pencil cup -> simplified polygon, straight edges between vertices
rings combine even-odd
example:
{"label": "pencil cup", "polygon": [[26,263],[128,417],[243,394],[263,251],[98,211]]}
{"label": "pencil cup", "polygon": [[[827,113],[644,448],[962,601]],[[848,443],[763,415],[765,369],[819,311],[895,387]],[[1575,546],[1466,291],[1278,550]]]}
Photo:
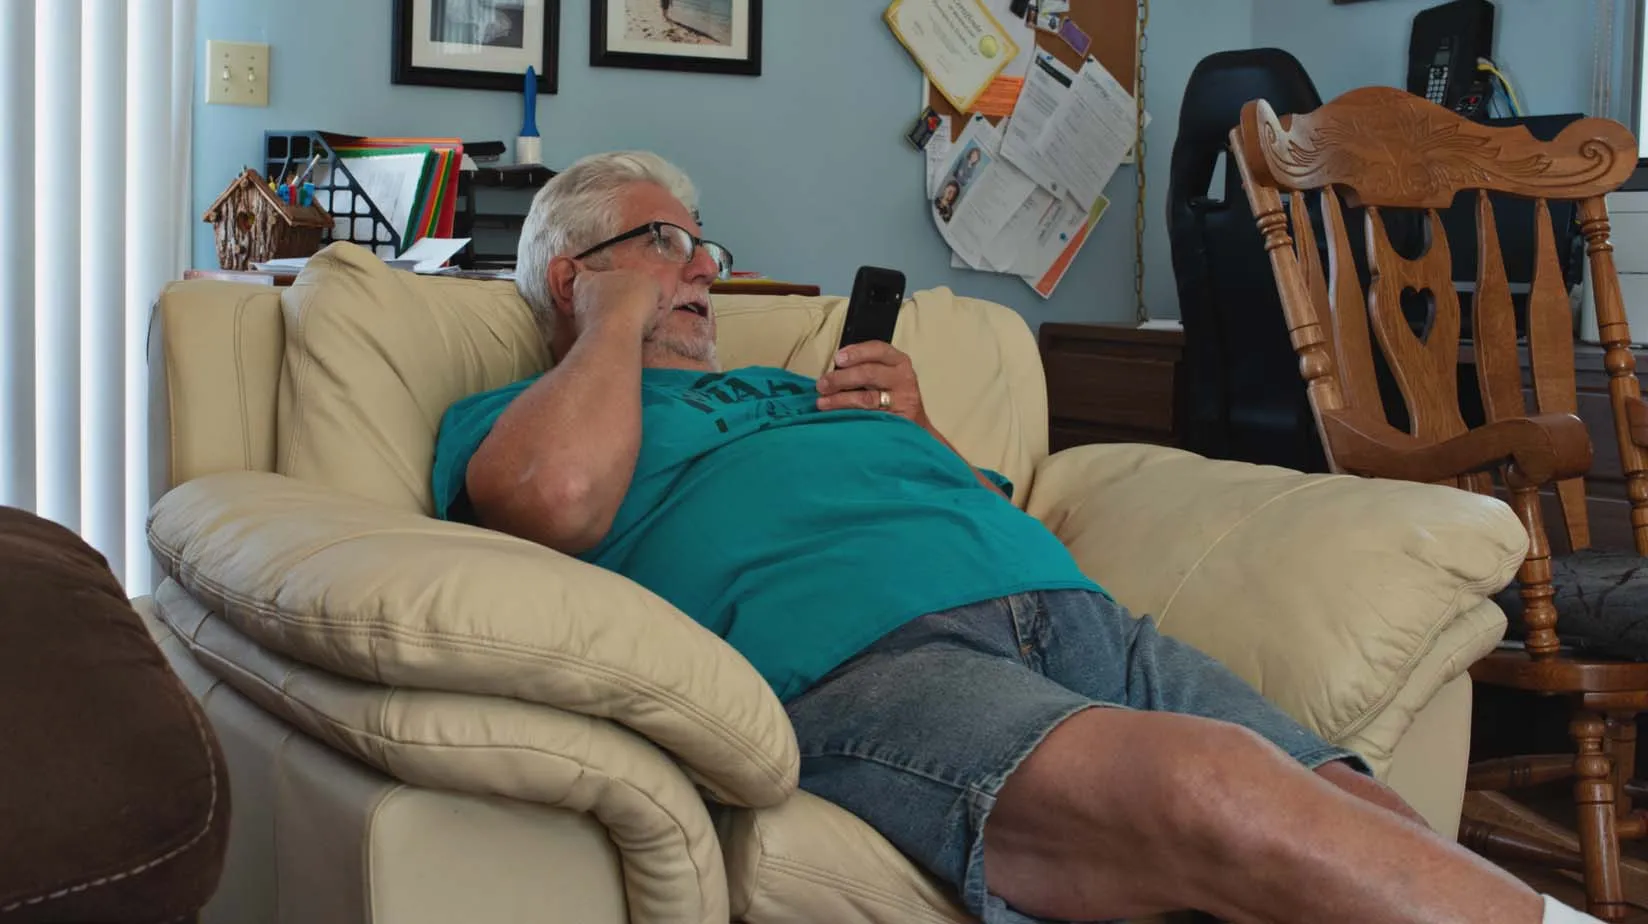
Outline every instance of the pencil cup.
{"label": "pencil cup", "polygon": [[515,150],[517,164],[541,164],[541,136],[518,136],[516,141]]}

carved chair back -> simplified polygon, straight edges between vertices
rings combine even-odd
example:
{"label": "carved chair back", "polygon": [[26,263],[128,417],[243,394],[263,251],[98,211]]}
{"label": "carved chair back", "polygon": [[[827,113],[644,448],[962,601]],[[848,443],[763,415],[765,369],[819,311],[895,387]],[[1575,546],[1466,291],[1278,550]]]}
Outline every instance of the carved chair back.
{"label": "carved chair back", "polygon": [[[1248,103],[1231,145],[1270,260],[1329,463],[1336,471],[1438,482],[1490,494],[1498,470],[1531,536],[1533,569],[1523,569],[1524,590],[1543,581],[1545,601],[1528,600],[1529,650],[1556,651],[1555,614],[1549,605],[1548,545],[1537,491],[1552,484],[1573,549],[1589,545],[1583,482],[1591,445],[1576,413],[1572,310],[1558,261],[1548,201],[1577,200],[1608,365],[1616,411],[1638,392],[1602,198],[1635,169],[1637,146],[1629,131],[1614,121],[1583,118],[1544,143],[1520,127],[1490,128],[1395,88],[1371,87],[1351,91],[1309,113],[1279,117],[1263,99]],[[1477,268],[1472,319],[1477,379],[1487,425],[1471,431],[1461,411],[1458,386],[1461,314],[1449,245],[1439,212],[1463,193],[1475,197]],[[1534,277],[1527,300],[1528,406],[1514,314],[1489,192],[1534,200],[1536,253]],[[1409,258],[1393,248],[1381,210],[1417,210],[1426,230],[1424,251]],[[1377,342],[1408,411],[1408,432],[1390,426],[1376,377],[1373,343]],[[1370,281],[1365,293],[1355,271],[1346,232],[1346,209],[1361,208]],[[1626,437],[1622,423],[1620,451],[1633,496],[1648,500],[1643,452]],[[1305,197],[1318,195],[1328,255],[1325,273]],[[1428,316],[1417,330],[1402,309],[1404,293],[1419,293],[1428,304]],[[1639,542],[1648,541],[1648,510],[1637,510]]]}

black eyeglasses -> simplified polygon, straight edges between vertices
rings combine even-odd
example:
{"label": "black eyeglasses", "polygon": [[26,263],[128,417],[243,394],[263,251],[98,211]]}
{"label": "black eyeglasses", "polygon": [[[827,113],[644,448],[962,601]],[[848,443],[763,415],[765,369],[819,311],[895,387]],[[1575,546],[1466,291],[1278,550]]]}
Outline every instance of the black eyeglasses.
{"label": "black eyeglasses", "polygon": [[696,237],[680,226],[667,222],[655,221],[629,230],[601,242],[575,255],[574,259],[582,259],[604,249],[629,240],[651,236],[654,249],[664,258],[680,264],[690,263],[699,248],[703,248],[716,263],[719,277],[724,279],[730,275],[733,264],[732,254],[722,245]]}

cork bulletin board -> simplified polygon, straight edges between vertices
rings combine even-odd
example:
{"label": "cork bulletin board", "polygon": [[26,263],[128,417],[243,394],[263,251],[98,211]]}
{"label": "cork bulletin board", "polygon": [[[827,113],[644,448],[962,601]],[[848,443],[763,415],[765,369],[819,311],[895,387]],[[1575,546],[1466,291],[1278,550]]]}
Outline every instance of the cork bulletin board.
{"label": "cork bulletin board", "polygon": [[[1070,0],[1069,16],[1091,39],[1090,53],[1131,93],[1136,91],[1138,40],[1138,0]],[[1070,45],[1057,35],[1035,30],[1037,46],[1073,69],[1079,69],[1084,61]],[[959,138],[966,126],[966,119],[957,117],[956,110],[943,95],[924,78],[928,105],[941,115],[950,117],[952,140]],[[992,118],[992,123],[999,123],[1000,119]]]}

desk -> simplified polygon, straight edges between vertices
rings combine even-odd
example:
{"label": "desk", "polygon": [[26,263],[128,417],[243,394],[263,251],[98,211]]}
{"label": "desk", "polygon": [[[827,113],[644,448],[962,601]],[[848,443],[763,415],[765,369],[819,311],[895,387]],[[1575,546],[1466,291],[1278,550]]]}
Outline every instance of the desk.
{"label": "desk", "polygon": [[[819,296],[821,287],[815,285],[763,280],[718,282],[711,286],[711,293],[775,296],[795,295],[802,296]],[[295,278],[295,274],[254,271],[235,271],[215,269],[187,269],[184,274],[184,279],[206,279],[282,287],[291,285]]]}

